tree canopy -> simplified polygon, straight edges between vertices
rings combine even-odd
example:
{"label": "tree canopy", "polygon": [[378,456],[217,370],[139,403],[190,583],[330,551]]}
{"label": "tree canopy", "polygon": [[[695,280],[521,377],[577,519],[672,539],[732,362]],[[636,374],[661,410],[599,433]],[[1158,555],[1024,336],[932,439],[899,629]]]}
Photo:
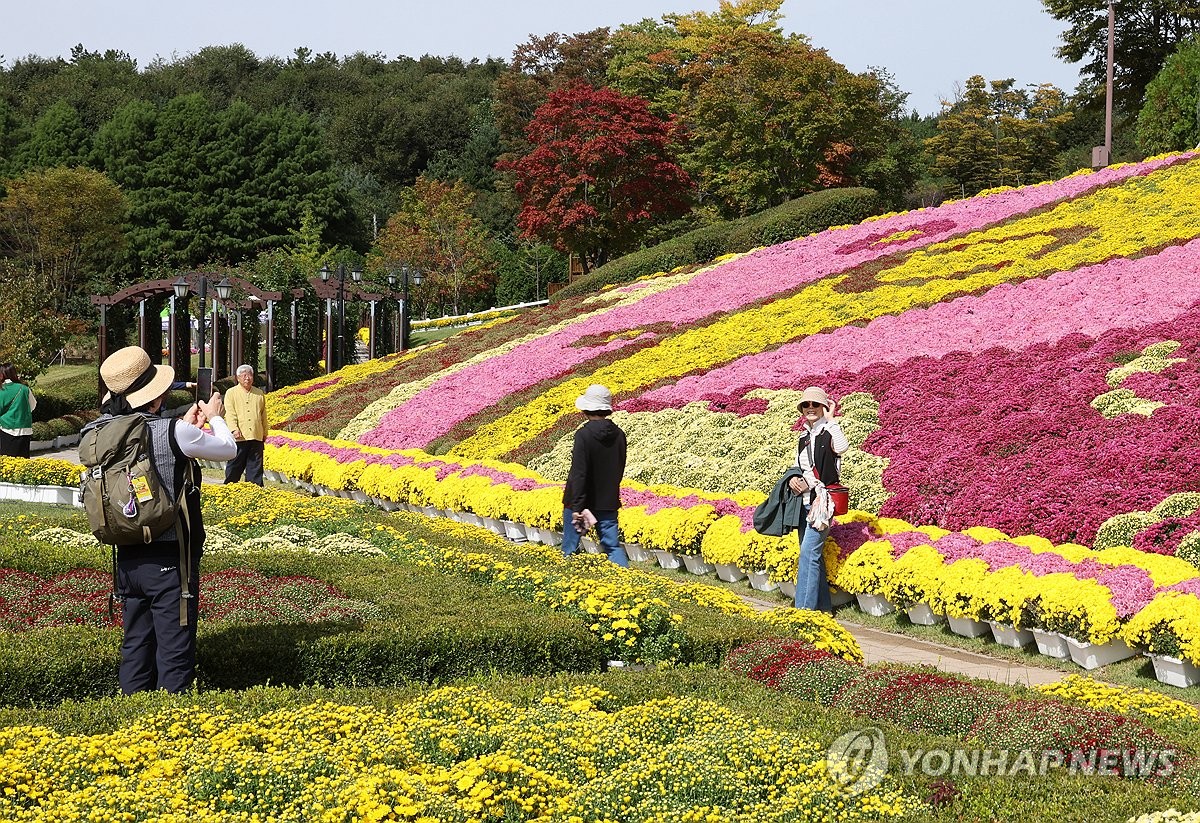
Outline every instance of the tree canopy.
{"label": "tree canopy", "polygon": [[586,270],[604,263],[611,255],[631,250],[639,237],[656,222],[686,212],[692,180],[673,159],[671,123],[650,113],[646,101],[605,88],[595,89],[581,81],[551,93],[526,129],[532,149],[528,154],[504,166],[516,173],[516,191],[523,200],[517,223],[526,236],[543,239],[580,257]]}

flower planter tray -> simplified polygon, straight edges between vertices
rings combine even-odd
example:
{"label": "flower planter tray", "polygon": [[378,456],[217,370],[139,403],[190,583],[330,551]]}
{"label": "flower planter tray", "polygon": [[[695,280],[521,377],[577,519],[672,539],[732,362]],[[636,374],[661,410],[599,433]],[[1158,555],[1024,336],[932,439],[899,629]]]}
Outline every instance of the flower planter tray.
{"label": "flower planter tray", "polygon": [[500,521],[497,518],[478,516],[482,525],[496,534],[503,536],[504,532],[504,528]]}
{"label": "flower planter tray", "polygon": [[716,572],[718,577],[725,582],[736,582],[745,579],[746,575],[738,566],[731,564],[720,564],[716,564]]}
{"label": "flower planter tray", "polygon": [[1071,659],[1078,665],[1088,670],[1097,668],[1135,656],[1136,652],[1120,639],[1114,639],[1102,644],[1095,644],[1078,640],[1072,637],[1064,636],[1069,649]]}
{"label": "flower planter tray", "polygon": [[990,629],[987,623],[971,618],[960,618],[948,616],[948,622],[952,632],[963,637],[974,638],[990,634]]}
{"label": "flower planter tray", "polygon": [[712,572],[715,567],[711,564],[707,563],[701,555],[694,554],[690,555],[682,555],[682,559],[684,565],[689,572],[695,575],[706,575]]}
{"label": "flower planter tray", "polygon": [[747,574],[751,587],[757,591],[768,592],[779,590],[779,584],[770,580],[768,572],[764,571],[755,571]]}
{"label": "flower planter tray", "polygon": [[917,625],[932,626],[945,621],[945,615],[934,613],[928,604],[922,602],[915,604],[905,611],[911,623]]}
{"label": "flower planter tray", "polygon": [[400,504],[393,501],[382,498],[371,498],[372,502],[379,508],[385,511],[390,512],[396,511],[400,509]]}
{"label": "flower planter tray", "polygon": [[509,540],[513,542],[527,542],[527,537],[524,525],[510,520],[501,521],[504,528],[504,536]]}
{"label": "flower planter tray", "polygon": [[1153,664],[1156,678],[1159,682],[1176,687],[1185,688],[1200,684],[1200,668],[1190,661],[1163,655],[1146,652],[1146,656],[1150,658]]}
{"label": "flower planter tray", "polygon": [[1034,636],[1039,653],[1045,656],[1060,660],[1070,659],[1070,650],[1064,638],[1057,633],[1041,629],[1033,628],[1031,632]]}
{"label": "flower planter tray", "polygon": [[[854,603],[856,599],[854,594],[837,588],[831,587],[830,591],[832,607],[837,607],[849,604]],[[793,592],[792,596],[794,597],[794,580],[791,585],[792,585]]]}
{"label": "flower planter tray", "polygon": [[561,545],[563,537],[562,533],[556,531],[551,529],[541,529],[542,544],[549,546],[557,546]]}
{"label": "flower planter tray", "polygon": [[639,543],[624,543],[626,552],[629,559],[636,562],[654,562],[655,558],[651,552],[647,550]]}
{"label": "flower planter tray", "polygon": [[859,609],[865,613],[874,616],[883,616],[889,614],[895,610],[893,605],[885,596],[866,593],[859,593],[855,595],[857,600]]}
{"label": "flower planter tray", "polygon": [[605,553],[600,545],[595,539],[585,535],[580,537],[580,545],[586,553],[595,554],[603,554]]}
{"label": "flower planter tray", "polygon": [[788,598],[794,600],[795,594],[795,582],[786,580],[779,582],[779,591]]}
{"label": "flower planter tray", "polygon": [[990,627],[994,638],[998,644],[1011,648],[1022,648],[1036,642],[1031,631],[1019,629],[1010,625],[993,621],[986,621]]}
{"label": "flower planter tray", "polygon": [[357,502],[364,503],[371,502],[369,497],[365,492],[355,489],[350,491],[351,498]]}
{"label": "flower planter tray", "polygon": [[680,568],[681,562],[680,557],[672,552],[664,550],[653,550],[653,553],[660,566],[665,569],[676,569]]}

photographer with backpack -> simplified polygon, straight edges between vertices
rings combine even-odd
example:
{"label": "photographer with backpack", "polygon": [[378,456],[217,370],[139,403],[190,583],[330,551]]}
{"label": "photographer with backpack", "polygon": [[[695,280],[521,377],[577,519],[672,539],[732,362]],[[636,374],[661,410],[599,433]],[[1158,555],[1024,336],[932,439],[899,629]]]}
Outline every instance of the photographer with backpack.
{"label": "photographer with backpack", "polygon": [[[209,400],[193,404],[183,417],[171,419],[157,416],[175,375],[171,367],[152,364],[143,349],[132,345],[111,354],[99,368],[108,392],[102,405],[102,416],[84,428],[79,454],[85,470],[81,489],[90,524],[99,541],[114,545],[114,590],[123,600],[123,640],[119,678],[123,694],[160,688],[175,694],[189,687],[195,678],[199,567],[205,537],[200,506],[201,472],[195,458],[223,461],[236,457],[237,445],[223,418],[222,396],[215,392]],[[212,433],[202,428],[207,421]]]}

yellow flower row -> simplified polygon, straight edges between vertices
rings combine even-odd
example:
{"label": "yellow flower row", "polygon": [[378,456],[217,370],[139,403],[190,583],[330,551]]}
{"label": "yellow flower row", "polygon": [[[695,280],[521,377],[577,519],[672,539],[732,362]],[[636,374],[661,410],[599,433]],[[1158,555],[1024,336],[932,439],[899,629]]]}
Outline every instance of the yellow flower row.
{"label": "yellow flower row", "polygon": [[33,725],[0,730],[0,819],[79,821],[150,819],[166,821],[471,821],[666,820],[777,821],[800,819],[851,820],[897,817],[919,810],[921,804],[887,782],[863,794],[850,795],[827,773],[823,748],[803,736],[771,729],[713,703],[687,697],[605,710],[611,696],[594,688],[552,694],[526,708],[500,700],[479,689],[447,688],[429,692],[394,710],[323,703],[280,709],[257,717],[188,705],[158,712],[112,733],[67,736]]}
{"label": "yellow flower row", "polygon": [[1193,705],[1150,690],[1132,687],[1114,686],[1079,675],[1069,675],[1061,680],[1035,687],[1039,692],[1063,699],[1082,703],[1091,707],[1126,714],[1140,714],[1152,718],[1165,718],[1200,721],[1200,711]]}

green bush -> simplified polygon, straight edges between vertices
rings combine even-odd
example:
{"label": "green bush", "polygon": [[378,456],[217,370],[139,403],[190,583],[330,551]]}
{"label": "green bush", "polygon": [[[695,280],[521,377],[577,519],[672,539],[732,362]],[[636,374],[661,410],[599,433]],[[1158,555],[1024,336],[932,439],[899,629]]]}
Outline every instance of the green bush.
{"label": "green bush", "polygon": [[[385,614],[383,619],[362,624],[250,625],[201,620],[198,630],[198,682],[202,688],[235,689],[261,685],[394,686],[412,682],[438,683],[482,673],[502,672],[521,675],[601,671],[606,657],[598,640],[576,616],[550,610],[431,569],[403,566],[384,559],[262,553],[205,561],[203,571],[247,566],[269,576],[313,576],[327,581],[351,598],[375,602]],[[85,699],[116,694],[121,631],[72,627],[0,634],[0,705],[49,705],[65,699]],[[48,577],[74,567],[104,568],[104,552],[48,547],[40,543],[25,553],[10,544],[2,551],[4,564]]]}
{"label": "green bush", "polygon": [[32,426],[32,435],[31,439],[34,441],[45,441],[54,439],[55,436],[50,426],[44,422],[34,422]]}
{"label": "green bush", "polygon": [[55,437],[68,436],[78,431],[78,429],[73,428],[71,423],[64,418],[57,418],[48,422],[48,427]]}
{"label": "green bush", "polygon": [[594,293],[605,286],[632,281],[644,276],[688,265],[704,264],[723,254],[749,251],[754,248],[788,241],[838,225],[856,224],[880,211],[881,205],[876,191],[866,188],[826,189],[747,217],[718,223],[691,231],[653,246],[633,252],[602,265],[586,276],[556,292],[552,300]]}
{"label": "green bush", "polygon": [[34,419],[44,422],[70,414],[99,408],[98,385],[95,379],[58,382],[44,388],[34,388],[38,403],[34,411]]}
{"label": "green bush", "polygon": [[965,735],[977,718],[986,713],[992,712],[1011,700],[1006,693],[983,682],[971,682],[932,671],[916,671],[887,668],[870,669],[846,684],[834,700],[834,705],[879,721],[886,721],[911,731],[958,737]]}

